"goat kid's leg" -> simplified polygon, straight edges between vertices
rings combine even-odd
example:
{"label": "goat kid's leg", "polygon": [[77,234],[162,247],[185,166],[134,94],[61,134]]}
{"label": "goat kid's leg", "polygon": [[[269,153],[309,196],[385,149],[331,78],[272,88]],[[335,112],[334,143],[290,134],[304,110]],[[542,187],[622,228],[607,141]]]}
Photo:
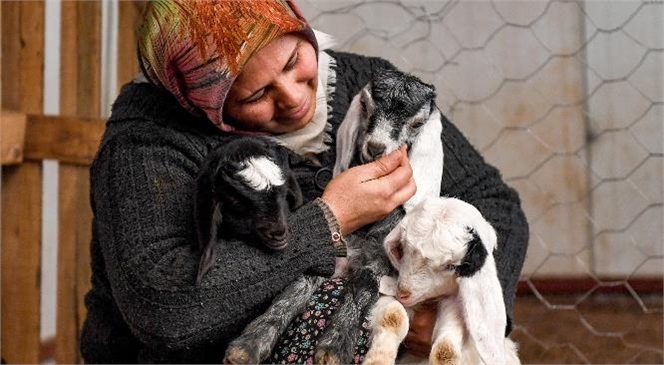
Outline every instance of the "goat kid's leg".
{"label": "goat kid's leg", "polygon": [[355,346],[360,333],[359,325],[362,319],[361,315],[362,311],[349,293],[344,296],[344,301],[329,320],[330,322],[323,332],[317,343],[314,356],[314,362],[318,364],[348,364],[352,362]]}
{"label": "goat kid's leg", "polygon": [[330,319],[330,323],[321,336],[316,346],[314,361],[319,364],[347,364],[352,362],[356,344],[360,334],[360,325],[373,306],[378,297],[378,288],[373,275],[369,270],[361,270],[358,275],[349,275],[346,282],[349,287],[344,297],[344,301]]}
{"label": "goat kid's leg", "polygon": [[454,296],[441,300],[438,307],[438,313],[433,333],[432,349],[429,358],[429,363],[435,365],[443,365],[462,364],[462,347],[464,342],[465,326],[462,316],[461,309],[462,307],[457,296]]}
{"label": "goat kid's leg", "polygon": [[290,285],[279,295],[275,298],[266,312],[252,321],[243,331],[241,335],[230,343],[226,351],[223,363],[228,364],[257,364],[268,358],[280,336],[287,328],[293,319],[304,311],[307,303],[315,291],[326,279],[322,277],[302,276]]}
{"label": "goat kid's leg", "polygon": [[388,296],[381,296],[372,309],[370,320],[370,324],[372,333],[371,340],[371,344],[363,362],[364,365],[379,365],[394,364],[396,359],[399,346],[406,336],[408,332],[409,324],[409,318],[406,309],[394,297]]}

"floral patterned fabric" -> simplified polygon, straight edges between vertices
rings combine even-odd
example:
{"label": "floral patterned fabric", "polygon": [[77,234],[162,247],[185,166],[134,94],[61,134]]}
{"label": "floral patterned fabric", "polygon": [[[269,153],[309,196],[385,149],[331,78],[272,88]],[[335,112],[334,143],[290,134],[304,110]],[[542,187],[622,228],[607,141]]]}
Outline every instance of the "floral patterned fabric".
{"label": "floral patterned fabric", "polygon": [[[343,279],[330,279],[322,285],[312,296],[305,312],[293,321],[290,326],[277,343],[270,362],[277,364],[290,364],[294,363],[313,364],[315,345],[339,306],[343,301],[345,290]],[[363,360],[368,348],[369,335],[368,322],[366,318],[361,325],[359,337],[355,349],[353,363],[360,364]]]}

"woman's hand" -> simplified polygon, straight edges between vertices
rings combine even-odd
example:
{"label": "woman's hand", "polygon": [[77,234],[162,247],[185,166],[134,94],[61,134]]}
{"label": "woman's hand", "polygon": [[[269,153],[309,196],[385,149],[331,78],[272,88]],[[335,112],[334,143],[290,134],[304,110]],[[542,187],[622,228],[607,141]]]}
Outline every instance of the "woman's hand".
{"label": "woman's hand", "polygon": [[437,316],[437,303],[427,303],[414,309],[414,313],[410,320],[409,327],[409,331],[404,341],[406,351],[411,354],[423,358],[428,358],[431,350],[432,342],[432,335]]}
{"label": "woman's hand", "polygon": [[321,198],[330,208],[335,215],[340,225],[342,234],[348,234],[367,224],[375,222],[384,218],[394,209],[405,202],[415,194],[416,188],[412,175],[412,170],[407,157],[406,147],[402,146],[401,148],[373,162],[351,168],[332,179],[323,193]]}

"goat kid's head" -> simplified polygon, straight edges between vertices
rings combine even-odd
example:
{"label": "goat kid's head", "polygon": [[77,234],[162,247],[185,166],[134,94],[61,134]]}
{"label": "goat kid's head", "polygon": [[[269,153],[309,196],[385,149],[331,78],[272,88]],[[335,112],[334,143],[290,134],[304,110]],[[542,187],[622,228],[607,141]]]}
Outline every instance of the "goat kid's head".
{"label": "goat kid's head", "polygon": [[298,184],[289,167],[287,149],[263,138],[253,137],[244,137],[229,141],[212,151],[206,160],[196,181],[195,206],[195,221],[197,225],[198,247],[203,253],[199,267],[199,277],[213,266],[215,257],[214,250],[217,237],[232,239],[239,239],[260,244],[272,250],[281,250],[286,247],[289,234],[287,220],[288,212],[302,205],[302,195]]}
{"label": "goat kid's head", "polygon": [[385,249],[392,264],[399,272],[397,299],[406,306],[412,306],[433,299],[456,292],[456,280],[474,277],[484,267],[488,256],[492,254],[496,244],[496,233],[475,207],[458,199],[441,197],[427,199],[415,207],[402,220],[388,235],[384,242]]}
{"label": "goat kid's head", "polygon": [[337,160],[334,171],[335,175],[354,165],[372,161],[397,149],[405,143],[409,148],[417,137],[422,127],[429,119],[436,107],[435,102],[436,92],[433,86],[423,82],[415,76],[396,70],[380,70],[375,72],[371,80],[352,101],[348,112],[337,133]]}
{"label": "goat kid's head", "polygon": [[360,118],[361,128],[366,132],[358,134],[357,147],[361,163],[370,162],[397,149],[403,144],[412,145],[421,128],[428,120],[435,107],[434,101],[436,94],[433,86],[424,83],[414,76],[394,70],[384,70],[376,72],[370,83],[361,91],[360,98],[361,113]]}

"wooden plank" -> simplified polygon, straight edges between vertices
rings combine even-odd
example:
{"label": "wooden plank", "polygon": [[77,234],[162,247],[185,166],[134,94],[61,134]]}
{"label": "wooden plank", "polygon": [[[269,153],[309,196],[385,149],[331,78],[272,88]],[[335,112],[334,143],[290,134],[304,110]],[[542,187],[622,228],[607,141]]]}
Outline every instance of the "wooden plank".
{"label": "wooden plank", "polygon": [[95,155],[105,128],[105,122],[100,118],[84,118],[61,116],[27,115],[26,135],[24,151],[24,159],[29,160],[55,159],[63,163],[88,167]]}
{"label": "wooden plank", "polygon": [[[89,253],[91,222],[91,213],[89,199],[88,168],[64,164],[60,166],[59,201],[59,251],[58,280],[59,284],[56,350],[56,363],[80,363],[81,359],[78,349],[78,341],[85,314],[83,296],[90,288],[89,263]],[[100,116],[101,72],[101,4],[100,0],[89,1],[62,2],[62,18],[68,20],[62,24],[61,45],[61,103],[60,110],[62,114],[93,118]]]}
{"label": "wooden plank", "polygon": [[100,118],[84,118],[65,116],[28,115],[22,113],[1,111],[0,126],[3,132],[0,137],[3,165],[20,163],[24,160],[35,161],[42,161],[46,159],[53,159],[66,164],[89,166],[95,155],[105,128],[105,121]]}
{"label": "wooden plank", "polygon": [[[2,168],[2,180],[1,197],[3,212],[1,220],[2,292],[2,358],[9,363],[37,363],[39,359],[40,321],[41,207],[41,188],[42,178],[41,163],[26,162],[19,166]],[[42,113],[43,91],[44,1],[1,1],[2,45],[2,109],[33,113]]]}
{"label": "wooden plank", "polygon": [[0,155],[2,166],[18,164],[23,161],[23,148],[25,139],[26,119],[25,114],[14,112],[1,111],[0,116]]}
{"label": "wooden plank", "polygon": [[118,30],[118,40],[117,47],[118,51],[117,60],[117,90],[119,91],[124,84],[135,78],[139,70],[137,59],[137,50],[136,29],[140,21],[142,11],[147,1],[130,1],[119,1],[119,14],[118,19],[119,23]]}
{"label": "wooden plank", "polygon": [[38,363],[40,342],[40,317],[41,221],[41,164],[25,163],[20,166],[2,168],[2,204],[3,212],[1,220],[2,228],[2,299],[2,357],[9,363]]}

